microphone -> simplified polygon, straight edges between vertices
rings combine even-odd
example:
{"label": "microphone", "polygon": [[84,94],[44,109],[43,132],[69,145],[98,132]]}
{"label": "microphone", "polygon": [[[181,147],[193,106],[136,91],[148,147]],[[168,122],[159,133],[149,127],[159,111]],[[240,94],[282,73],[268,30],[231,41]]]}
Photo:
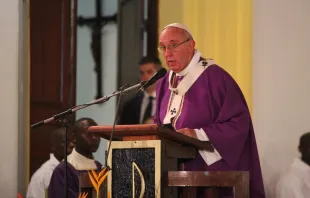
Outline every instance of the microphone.
{"label": "microphone", "polygon": [[141,90],[143,90],[143,91],[153,84],[158,80],[166,75],[167,71],[165,68],[161,68],[158,72],[153,75],[148,81],[144,81],[141,83],[142,85],[138,92]]}

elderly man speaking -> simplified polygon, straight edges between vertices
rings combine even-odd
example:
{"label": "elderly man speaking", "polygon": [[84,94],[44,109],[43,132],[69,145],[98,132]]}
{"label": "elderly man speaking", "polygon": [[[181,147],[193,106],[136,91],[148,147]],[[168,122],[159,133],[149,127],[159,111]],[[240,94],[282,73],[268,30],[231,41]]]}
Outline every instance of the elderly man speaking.
{"label": "elderly man speaking", "polygon": [[[194,171],[250,171],[250,198],[264,198],[265,195],[258,153],[254,132],[249,110],[242,92],[235,81],[224,69],[217,65],[213,60],[203,58],[202,54],[195,47],[195,41],[187,27],[184,24],[174,23],[164,27],[160,35],[158,49],[164,56],[170,72],[158,82],[157,90],[155,122],[160,125],[167,124],[171,124],[175,130],[186,135],[205,141],[210,141],[214,147],[215,151],[211,152],[200,150],[196,159],[185,163],[185,170]],[[221,197],[233,197],[233,189],[224,189],[220,191]]]}

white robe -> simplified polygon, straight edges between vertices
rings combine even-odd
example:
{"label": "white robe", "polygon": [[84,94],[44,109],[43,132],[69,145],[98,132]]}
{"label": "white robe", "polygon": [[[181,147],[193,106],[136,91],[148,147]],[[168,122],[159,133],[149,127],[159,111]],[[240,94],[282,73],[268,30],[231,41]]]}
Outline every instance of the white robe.
{"label": "white robe", "polygon": [[33,175],[29,184],[28,187],[26,198],[44,198],[45,196],[45,190],[48,188],[52,174],[55,168],[59,163],[59,161],[55,158],[53,154],[50,154],[50,159],[43,164],[42,165]]}
{"label": "white robe", "polygon": [[300,158],[296,158],[292,164],[290,168],[281,178],[278,183],[276,187],[276,194],[275,198],[309,198],[310,196],[310,166],[303,162]]}

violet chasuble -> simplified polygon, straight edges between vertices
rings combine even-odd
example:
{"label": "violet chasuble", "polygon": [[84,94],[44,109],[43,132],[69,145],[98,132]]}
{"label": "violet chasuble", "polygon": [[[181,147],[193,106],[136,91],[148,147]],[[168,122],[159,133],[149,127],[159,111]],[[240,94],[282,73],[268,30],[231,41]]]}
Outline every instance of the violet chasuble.
{"label": "violet chasuble", "polygon": [[[211,60],[202,59],[200,53],[197,49],[196,52],[190,63],[182,72],[175,74],[171,71],[166,74],[166,76],[159,80],[156,93],[157,97],[156,106],[155,122],[160,125],[171,123],[174,129],[188,128],[195,129],[198,139],[211,142],[215,149],[214,153],[201,150],[196,159],[185,163],[185,170],[192,171],[250,171],[250,198],[264,198],[265,196],[259,158],[257,148],[251,117],[245,99],[241,90],[233,78],[223,69],[217,65]],[[232,197],[232,189],[223,189],[221,192],[221,197]],[[181,78],[179,84],[175,87],[171,84],[177,77]]]}
{"label": "violet chasuble", "polygon": [[[68,178],[68,198],[78,198],[80,191],[79,183],[79,179],[78,175],[81,173],[86,173],[90,170],[100,171],[102,166],[99,162],[95,160],[89,159],[76,152],[74,148],[72,153],[68,156],[68,170],[67,174]],[[64,181],[65,171],[66,169],[64,161],[63,161],[55,168],[51,178],[50,184],[48,190],[48,198],[57,198],[64,197],[65,193],[65,185]]]}

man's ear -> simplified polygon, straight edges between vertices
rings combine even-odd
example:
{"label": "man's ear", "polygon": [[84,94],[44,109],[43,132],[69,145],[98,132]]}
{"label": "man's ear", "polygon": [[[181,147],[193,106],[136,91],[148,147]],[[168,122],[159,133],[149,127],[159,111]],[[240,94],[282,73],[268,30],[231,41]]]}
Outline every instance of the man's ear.
{"label": "man's ear", "polygon": [[191,40],[189,41],[192,48],[195,49],[195,41],[193,40]]}
{"label": "man's ear", "polygon": [[300,153],[304,152],[302,150],[302,148],[299,144],[298,149]]}

